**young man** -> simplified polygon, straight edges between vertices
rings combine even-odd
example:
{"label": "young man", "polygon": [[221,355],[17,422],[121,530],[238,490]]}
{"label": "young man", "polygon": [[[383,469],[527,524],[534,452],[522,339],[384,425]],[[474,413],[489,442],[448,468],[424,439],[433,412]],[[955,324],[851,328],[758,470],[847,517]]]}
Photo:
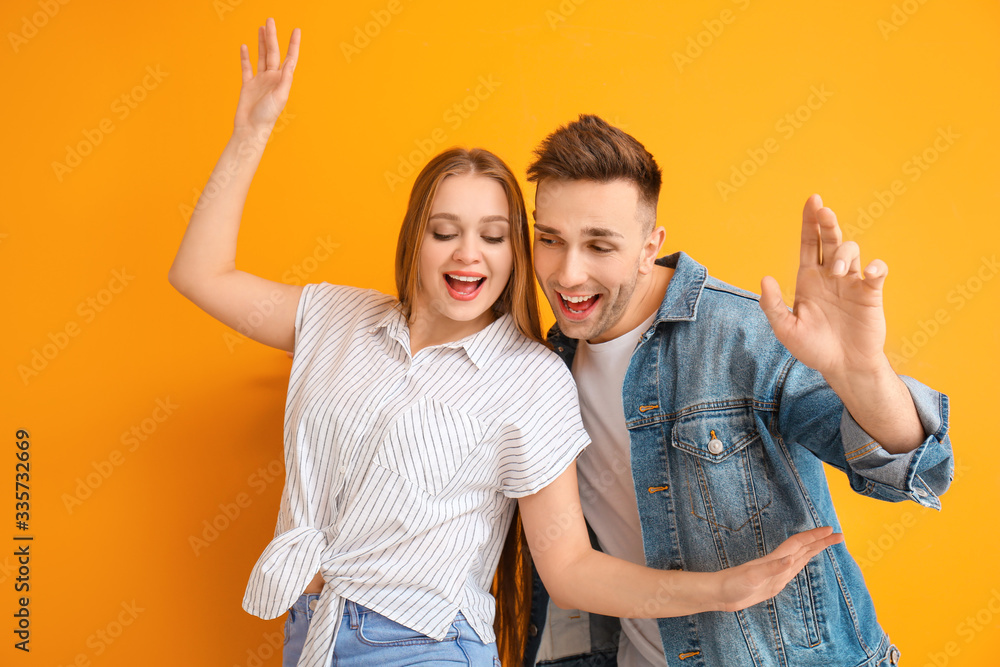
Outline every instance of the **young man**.
{"label": "young man", "polygon": [[[887,266],[877,259],[862,269],[857,244],[842,241],[835,215],[814,194],[805,204],[794,312],[787,311],[773,278],[763,280],[761,297],[718,281],[684,252],[657,259],[666,231],[654,224],[661,177],[656,161],[635,139],[594,116],[583,116],[544,139],[527,174],[536,183],[535,272],[557,318],[548,338],[574,371],[585,425],[594,441],[577,460],[584,513],[605,552],[657,568],[712,571],[761,556],[792,533],[820,525],[838,526],[822,463],[844,470],[856,492],[883,500],[910,500],[936,509],[953,476],[947,397],[893,371],[883,351],[886,332],[881,300]],[[841,544],[816,557],[776,598],[737,613],[719,612],[656,620],[623,619],[620,640],[582,613],[576,628],[551,604],[549,618],[560,625],[529,644],[526,665],[533,664],[541,640],[540,664],[557,657],[565,665],[619,664],[625,666],[876,666],[897,664],[899,652],[877,623],[873,604],[857,564]],[[533,632],[545,626],[545,597],[537,581]]]}

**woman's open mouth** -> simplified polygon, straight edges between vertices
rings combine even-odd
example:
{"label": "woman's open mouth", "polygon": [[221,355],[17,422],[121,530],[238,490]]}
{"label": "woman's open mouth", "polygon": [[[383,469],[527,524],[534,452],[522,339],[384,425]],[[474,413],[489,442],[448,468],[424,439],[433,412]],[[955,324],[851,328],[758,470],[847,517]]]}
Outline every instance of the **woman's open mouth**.
{"label": "woman's open mouth", "polygon": [[444,278],[450,297],[463,301],[469,301],[475,299],[481,290],[486,280],[484,276],[476,274],[454,273],[445,273]]}

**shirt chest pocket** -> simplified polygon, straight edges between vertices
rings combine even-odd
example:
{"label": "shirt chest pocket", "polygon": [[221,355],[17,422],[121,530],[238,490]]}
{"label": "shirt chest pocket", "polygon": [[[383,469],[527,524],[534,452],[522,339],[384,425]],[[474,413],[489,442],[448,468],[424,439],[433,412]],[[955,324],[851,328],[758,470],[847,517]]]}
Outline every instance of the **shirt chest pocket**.
{"label": "shirt chest pocket", "polygon": [[481,444],[486,428],[480,420],[444,403],[424,398],[410,406],[389,425],[374,460],[375,463],[396,473],[429,494],[438,495],[455,479],[467,458]]}
{"label": "shirt chest pocket", "polygon": [[738,531],[749,524],[771,501],[768,474],[769,467],[761,437],[757,430],[752,409],[743,406],[700,411],[683,416],[675,423],[672,433],[672,447],[680,452],[679,458],[686,484],[686,493],[691,513],[716,528]]}

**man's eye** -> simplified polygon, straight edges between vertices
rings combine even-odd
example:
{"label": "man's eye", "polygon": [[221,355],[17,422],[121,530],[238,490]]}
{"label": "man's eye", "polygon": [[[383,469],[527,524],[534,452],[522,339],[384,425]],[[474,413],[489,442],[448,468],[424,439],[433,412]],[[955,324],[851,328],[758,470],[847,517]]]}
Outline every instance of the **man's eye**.
{"label": "man's eye", "polygon": [[504,242],[505,238],[501,236],[497,237],[491,236],[482,236],[483,240],[491,244],[499,244]]}
{"label": "man's eye", "polygon": [[605,254],[613,252],[612,248],[605,247],[597,245],[592,245],[591,247],[596,253],[601,254]]}
{"label": "man's eye", "polygon": [[536,241],[544,245],[549,246],[554,245],[555,241],[554,239],[542,237],[536,237]]}
{"label": "man's eye", "polygon": [[455,238],[456,234],[443,234],[435,232],[432,235],[435,240],[442,241],[446,241]]}

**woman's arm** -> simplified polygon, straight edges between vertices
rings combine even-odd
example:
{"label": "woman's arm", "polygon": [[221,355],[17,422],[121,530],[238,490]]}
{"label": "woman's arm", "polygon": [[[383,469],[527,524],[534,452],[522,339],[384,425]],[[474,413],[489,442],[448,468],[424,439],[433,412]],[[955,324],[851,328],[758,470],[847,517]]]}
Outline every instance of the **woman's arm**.
{"label": "woman's arm", "polygon": [[267,280],[235,269],[238,230],[247,194],[268,138],[287,100],[298,55],[300,36],[298,28],[292,32],[285,61],[281,64],[274,19],[268,19],[266,27],[258,30],[258,66],[254,77],[246,45],[241,45],[242,84],[232,135],[213,171],[208,184],[200,197],[168,276],[170,283],[185,296],[215,318],[259,342],[290,351],[294,344],[294,323],[301,287]]}
{"label": "woman's arm", "polygon": [[519,507],[533,561],[553,601],[560,607],[628,618],[655,618],[679,616],[708,611],[737,611],[773,597],[817,554],[828,546],[841,542],[844,537],[826,526],[792,536],[768,555],[742,565],[711,573],[656,570],[615,558],[592,549],[582,514],[574,463],[551,484],[534,494],[519,499]]}

